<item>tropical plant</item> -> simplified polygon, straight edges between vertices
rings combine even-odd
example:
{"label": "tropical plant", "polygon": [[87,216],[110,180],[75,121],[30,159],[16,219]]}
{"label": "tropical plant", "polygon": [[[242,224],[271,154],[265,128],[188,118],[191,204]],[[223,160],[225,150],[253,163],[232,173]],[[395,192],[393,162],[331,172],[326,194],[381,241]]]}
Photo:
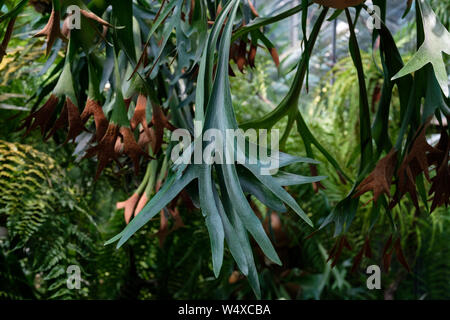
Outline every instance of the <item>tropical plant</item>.
{"label": "tropical plant", "polygon": [[[392,235],[385,240],[382,258],[387,270],[394,252],[401,264],[410,269],[402,249],[405,238],[398,224],[402,222],[403,202],[412,210],[430,212],[448,205],[450,176],[448,126],[448,77],[443,54],[450,54],[450,35],[435,14],[427,0],[415,0],[417,50],[405,65],[393,36],[384,22],[388,6],[385,0],[373,0],[380,9],[380,17],[361,1],[302,1],[298,5],[271,16],[261,17],[251,0],[212,1],[208,0],[190,1],[54,0],[46,24],[35,36],[46,38],[47,64],[41,74],[44,79],[30,100],[34,104],[21,127],[28,134],[37,127],[46,141],[52,137],[59,141],[63,130],[67,131],[64,142],[74,141],[78,158],[97,158],[96,180],[112,161],[118,164],[120,174],[134,170],[135,177],[127,180],[134,191],[128,200],[117,203],[117,208],[123,208],[127,227],[106,243],[118,242],[119,248],[159,213],[158,241],[162,247],[169,234],[185,225],[180,206],[201,208],[210,241],[214,276],[219,277],[226,244],[241,273],[247,277],[256,296],[261,297],[260,281],[251,241],[252,237],[265,257],[275,264],[282,262],[261,220],[288,211],[285,205],[299,216],[308,235],[317,222],[321,231],[333,222],[336,241],[329,255],[333,266],[337,264],[345,248],[350,249],[349,237],[351,225],[361,227],[354,267],[369,253],[371,236],[377,232],[375,226],[384,224],[383,213],[388,217]],[[337,103],[333,112],[337,121],[345,122],[345,112],[353,112],[358,116],[352,125],[357,129],[357,144],[347,144],[351,155],[347,166],[324,145],[320,136],[314,135],[299,104],[303,86],[308,87],[309,68],[323,23],[345,16],[349,30],[348,47],[353,68],[345,71],[356,75],[358,102],[356,111],[328,96],[330,103]],[[229,76],[235,74],[230,59],[240,72],[256,68],[255,59],[259,47],[265,48],[277,67],[280,60],[275,46],[264,33],[265,27],[297,14],[301,15],[301,23],[303,52],[293,69],[293,79],[286,94],[279,104],[265,114],[237,123]],[[196,150],[213,158],[226,150],[218,148],[212,154],[211,146],[199,137],[210,129],[217,129],[224,135],[228,129],[272,129],[282,125],[284,131],[279,143],[283,152],[288,150],[287,142],[291,136],[302,140],[307,158],[279,152],[279,168],[307,163],[312,177],[281,171],[274,175],[262,175],[263,161],[238,146],[237,153],[246,161],[229,164],[194,162]],[[338,178],[339,195],[330,202],[328,216],[315,216],[303,210],[292,195],[296,185],[313,184],[316,192],[323,188],[316,153],[335,170],[330,179]],[[0,1],[1,61],[14,34],[15,22],[29,1]],[[366,71],[371,57],[361,52],[356,28],[358,21],[370,17],[380,25],[371,32],[375,70]],[[177,128],[188,129],[194,140],[183,152],[182,157],[191,161],[187,164],[173,162],[170,156],[178,146],[168,135]],[[439,142],[433,146],[426,140],[426,134],[432,130],[439,134]],[[412,1],[405,2],[405,16],[412,7]],[[368,200],[365,194],[371,190],[374,198]],[[82,29],[75,27],[78,18]]]}

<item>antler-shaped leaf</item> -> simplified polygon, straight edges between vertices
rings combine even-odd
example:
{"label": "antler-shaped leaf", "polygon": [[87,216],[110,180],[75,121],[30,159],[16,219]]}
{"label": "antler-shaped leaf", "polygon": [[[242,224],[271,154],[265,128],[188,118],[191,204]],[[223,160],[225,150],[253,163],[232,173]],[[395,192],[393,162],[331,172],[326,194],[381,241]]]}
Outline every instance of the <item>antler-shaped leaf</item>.
{"label": "antler-shaped leaf", "polygon": [[129,156],[133,162],[135,173],[137,176],[139,172],[139,163],[141,156],[147,159],[151,158],[145,153],[137,143],[131,130],[129,127],[121,127],[120,130],[123,140],[123,152]]}
{"label": "antler-shaped leaf", "polygon": [[[106,243],[118,241],[118,247],[126,241],[140,228],[166,206],[194,179],[198,179],[198,191],[200,205],[210,237],[214,275],[218,276],[222,265],[225,240],[241,272],[249,277],[250,283],[256,295],[261,296],[257,272],[247,233],[251,234],[266,256],[275,263],[282,264],[258,217],[254,212],[244,193],[244,189],[254,193],[265,201],[269,205],[285,211],[284,202],[296,211],[308,224],[312,225],[310,218],[304,213],[289,193],[282,186],[320,181],[323,177],[310,178],[284,173],[280,173],[275,177],[261,175],[262,166],[260,159],[251,158],[244,150],[237,148],[236,152],[246,159],[244,167],[235,162],[224,164],[219,163],[183,164],[176,164],[172,166],[168,177],[160,190],[122,232]],[[232,0],[227,3],[221,11],[211,31],[204,50],[197,81],[196,118],[203,124],[202,129],[203,133],[210,129],[216,129],[226,137],[226,130],[232,129],[237,130],[238,126],[234,115],[229,84],[228,66],[232,28],[239,4],[239,0]],[[313,160],[291,156],[281,153],[276,155],[270,153],[270,160],[278,161],[278,168],[296,162],[318,163]],[[183,154],[181,159],[191,159],[193,151],[199,146],[202,155],[208,148],[200,139],[196,139]],[[212,76],[214,55],[211,49],[215,47],[222,32],[215,80]],[[253,188],[245,188],[247,178],[256,179],[260,182]],[[225,155],[225,146],[223,145],[214,151]],[[247,171],[247,177],[238,173],[238,169]],[[202,114],[206,108],[206,115]]]}
{"label": "antler-shaped leaf", "polygon": [[41,133],[44,137],[49,128],[49,124],[52,116],[59,102],[59,98],[55,94],[51,94],[51,95],[44,105],[38,110],[33,112],[25,118],[24,122],[19,128],[19,130],[26,128],[26,135],[37,127],[41,127]]}
{"label": "antler-shaped leaf", "polygon": [[424,34],[425,38],[423,43],[411,59],[391,80],[394,80],[416,71],[420,69],[428,63],[432,64],[436,77],[442,90],[447,98],[449,95],[448,80],[445,63],[443,59],[442,53],[450,54],[450,34],[439,20],[426,0],[418,0],[419,4],[423,23]]}
{"label": "antler-shaped leaf", "polygon": [[149,139],[151,139],[151,135],[146,116],[147,98],[144,94],[139,94],[137,101],[136,106],[133,117],[130,121],[131,128],[133,131],[137,128],[139,124],[141,124],[145,133]]}
{"label": "antler-shaped leaf", "polygon": [[115,147],[116,141],[119,135],[119,126],[113,123],[110,123],[107,129],[105,134],[98,144],[99,145],[94,146],[87,150],[85,158],[90,158],[97,154],[98,161],[98,165],[96,173],[95,180],[97,180],[103,170],[108,164],[111,160],[115,160],[119,165],[120,163],[118,157],[115,151]]}
{"label": "antler-shaped leaf", "polygon": [[390,188],[392,179],[395,169],[397,161],[397,152],[394,148],[386,156],[379,161],[374,169],[360,184],[356,189],[356,192],[352,198],[356,198],[369,191],[372,190],[374,194],[373,200],[376,203],[380,195],[384,193],[390,196]]}
{"label": "antler-shaped leaf", "polygon": [[88,98],[85,107],[80,117],[84,126],[90,117],[93,115],[96,129],[96,140],[99,142],[106,132],[108,125],[108,121],[105,116],[101,105],[96,101]]}
{"label": "antler-shaped leaf", "polygon": [[50,17],[45,27],[40,31],[33,36],[36,37],[46,37],[47,41],[46,56],[50,53],[52,47],[57,38],[66,39],[64,35],[61,33],[60,24],[60,7],[59,0],[54,0],[52,9]]}

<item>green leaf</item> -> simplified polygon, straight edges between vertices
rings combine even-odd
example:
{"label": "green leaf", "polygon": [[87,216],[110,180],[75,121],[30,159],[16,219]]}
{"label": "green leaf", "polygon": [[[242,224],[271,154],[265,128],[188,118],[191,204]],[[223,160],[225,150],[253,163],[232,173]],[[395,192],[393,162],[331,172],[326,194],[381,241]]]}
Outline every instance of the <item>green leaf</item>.
{"label": "green leaf", "polygon": [[[252,248],[249,241],[244,225],[240,217],[233,208],[232,202],[230,198],[227,193],[224,193],[223,198],[224,209],[228,212],[230,219],[232,225],[236,231],[237,237],[241,247],[247,263],[248,271],[248,278],[251,286],[257,298],[260,299],[261,295],[258,273],[255,264],[253,256]],[[222,190],[226,188],[223,180],[223,176],[219,173],[219,182]]]}
{"label": "green leaf", "polygon": [[325,176],[317,176],[313,177],[305,176],[298,175],[286,172],[278,172],[276,176],[273,177],[280,186],[289,186],[294,185],[307,184],[321,181],[322,180],[328,178]]}
{"label": "green leaf", "polygon": [[258,180],[251,174],[243,170],[239,170],[239,180],[241,185],[244,192],[249,193],[253,195],[266,206],[271,209],[277,212],[282,213],[287,211],[287,210],[282,201],[277,198],[267,187]]}
{"label": "green leaf", "polygon": [[271,176],[267,175],[261,175],[260,172],[261,167],[257,165],[246,164],[244,165],[254,174],[256,178],[260,181],[271,191],[280,199],[284,202],[290,207],[309,225],[313,228],[313,224],[311,220],[300,207],[297,203],[287,191],[283,189],[281,185],[277,183],[277,180]]}
{"label": "green leaf", "polygon": [[[233,34],[232,41],[234,41],[244,35],[252,31],[260,28],[267,25],[272,24],[278,21],[282,20],[295,14],[303,10],[305,5],[300,4],[279,14],[271,17],[259,17],[257,18],[247,25],[240,28]],[[310,0],[308,2],[308,6],[314,3]]]}
{"label": "green leaf", "polygon": [[[359,173],[361,174],[365,167],[371,164],[373,155],[373,151],[371,130],[370,111],[364,73],[360,51],[355,32],[353,23],[348,8],[345,10],[350,31],[349,50],[358,75],[359,95],[359,117],[361,158],[361,161]],[[359,15],[359,11],[357,11],[355,20],[356,22]]]}
{"label": "green leaf", "polygon": [[118,60],[116,54],[114,57],[114,71],[115,77],[114,96],[111,102],[112,107],[111,122],[118,125],[122,126],[129,127],[129,121],[127,112],[127,108],[125,104],[123,95],[122,90],[122,83],[120,75],[120,70]]}
{"label": "green leaf", "polygon": [[234,210],[231,210],[231,220],[233,225],[237,231],[238,238],[241,246],[244,252],[244,254],[247,260],[248,268],[248,278],[251,286],[258,300],[261,298],[261,293],[258,272],[255,264],[251,245],[245,229],[243,228],[243,224],[239,217]]}
{"label": "green leaf", "polygon": [[108,244],[118,240],[120,235],[120,239],[117,245],[117,248],[121,247],[130,237],[158,213],[184,189],[196,176],[196,174],[193,168],[188,168],[181,177],[176,177],[176,175],[171,175],[166,181],[159,191],[142,210],[127,226],[121,233],[105,243]]}
{"label": "green leaf", "polygon": [[201,209],[204,216],[210,239],[213,259],[213,268],[215,276],[218,277],[219,275],[223,260],[224,240],[224,229],[220,215],[218,210],[213,192],[213,188],[215,188],[212,183],[211,178],[211,165],[198,165],[196,169],[199,181],[199,196]]}
{"label": "green leaf", "polygon": [[332,211],[323,222],[319,229],[322,229],[333,221],[335,224],[335,230],[334,235],[335,237],[339,235],[343,232],[347,231],[356,214],[359,202],[359,198],[352,198],[350,195],[337,204]]}
{"label": "green leaf", "polygon": [[418,10],[420,10],[422,16],[424,33],[425,37],[424,41],[412,58],[408,62],[391,80],[394,80],[416,71],[420,69],[430,62],[432,64],[436,77],[443,92],[446,97],[449,97],[448,78],[445,63],[443,59],[442,53],[450,54],[450,34],[437,17],[426,0],[418,0],[419,6]]}
{"label": "green leaf", "polygon": [[[238,7],[239,1],[234,0],[229,2],[231,9],[227,22],[223,30],[218,52],[219,52],[216,74],[206,110],[205,125],[205,129],[212,128],[219,130],[225,135],[226,129],[237,129],[237,124],[232,105],[228,73],[229,53],[233,23]],[[265,232],[260,221],[255,215],[248,202],[244,194],[237,174],[235,165],[228,164],[218,165],[218,170],[223,176],[224,183],[232,204],[233,208],[238,214],[243,223],[245,228],[250,232],[267,257],[276,263],[281,264],[277,254]],[[213,43],[211,37],[215,37],[215,33],[210,33],[210,39],[209,44]],[[205,72],[205,79],[209,78],[208,72]],[[227,7],[222,10],[221,14],[228,8]],[[205,81],[205,86],[208,82],[209,81]]]}
{"label": "green leaf", "polygon": [[174,12],[172,16],[166,22],[163,27],[163,31],[161,36],[162,40],[159,51],[155,57],[153,64],[149,66],[150,78],[152,79],[156,78],[157,70],[156,66],[160,63],[161,57],[167,44],[173,29],[177,26],[178,22],[181,18],[181,13],[183,0],[177,0]]}
{"label": "green leaf", "polygon": [[199,70],[199,74],[197,79],[197,83],[195,101],[195,120],[203,123],[205,115],[204,113],[210,97],[212,82],[212,78],[214,59],[214,51],[225,20],[228,13],[231,9],[232,2],[230,1],[222,10],[216,20],[205,44],[200,63]]}
{"label": "green leaf", "polygon": [[0,16],[0,23],[1,23],[7,20],[7,19],[16,17],[23,9],[25,7],[29,0],[22,0],[11,10],[4,14]]}
{"label": "green leaf", "polygon": [[308,148],[312,144],[319,150],[335,169],[339,171],[347,180],[352,181],[348,176],[341,168],[338,162],[334,158],[327,150],[326,148],[321,145],[319,141],[315,138],[307,126],[307,125],[300,112],[296,112],[296,119],[297,129],[303,140],[305,145]]}
{"label": "green leaf", "polygon": [[409,98],[413,79],[411,75],[406,76],[393,82],[391,78],[404,66],[400,53],[390,32],[380,17],[374,16],[380,23],[380,29],[374,29],[374,33],[373,42],[378,35],[380,38],[380,57],[383,68],[383,85],[382,92],[376,115],[372,127],[372,134],[377,146],[377,159],[384,149],[387,153],[393,147],[389,137],[389,116],[392,97],[392,92],[395,84],[397,84],[399,92],[401,108],[406,110]]}
{"label": "green leaf", "polygon": [[115,28],[117,40],[121,48],[125,51],[127,56],[132,62],[136,62],[136,56],[134,40],[133,29],[133,5],[132,1],[114,0],[110,0],[112,7],[112,24],[123,28]]}
{"label": "green leaf", "polygon": [[231,253],[237,264],[241,272],[247,277],[249,270],[247,258],[242,246],[235,228],[230,222],[223,205],[217,193],[217,191],[214,187],[213,191],[214,195],[214,199],[217,205],[217,208],[222,222],[226,240]]}
{"label": "green leaf", "polygon": [[306,48],[302,55],[300,62],[298,64],[297,70],[293,81],[287,94],[277,107],[272,111],[259,119],[243,123],[239,126],[245,130],[249,128],[263,128],[270,129],[282,118],[290,113],[290,111],[297,109],[300,95],[309,64],[308,62],[312,52],[315,43],[317,39],[322,25],[328,11],[328,8],[324,8],[316,21],[308,41],[306,43]]}

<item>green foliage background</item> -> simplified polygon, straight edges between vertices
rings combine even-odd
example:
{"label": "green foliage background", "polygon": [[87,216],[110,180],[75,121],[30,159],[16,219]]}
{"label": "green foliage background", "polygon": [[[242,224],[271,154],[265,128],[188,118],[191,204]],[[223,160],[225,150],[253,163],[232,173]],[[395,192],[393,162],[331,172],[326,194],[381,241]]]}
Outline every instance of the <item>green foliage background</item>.
{"label": "green foliage background", "polygon": [[[139,182],[130,175],[117,176],[109,169],[96,183],[92,178],[95,174],[95,162],[74,162],[73,146],[61,145],[62,137],[56,137],[56,141],[43,144],[37,133],[25,138],[15,131],[24,115],[21,111],[0,109],[0,227],[7,229],[8,235],[0,239],[0,299],[241,299],[254,298],[250,287],[243,277],[231,284],[230,278],[237,267],[227,251],[221,274],[217,279],[213,277],[208,234],[201,215],[180,208],[186,226],[169,235],[163,247],[159,247],[156,224],[147,224],[120,250],[102,244],[124,228],[122,213],[115,210],[116,199],[125,199]],[[284,268],[268,265],[262,255],[255,254],[264,299],[380,299],[392,297],[396,299],[450,299],[450,216],[445,208],[439,209],[428,217],[414,215],[410,201],[405,200],[392,212],[399,223],[406,255],[413,266],[413,272],[409,274],[396,262],[388,274],[383,274],[383,291],[368,291],[365,286],[366,276],[362,267],[355,273],[349,273],[354,253],[344,252],[341,262],[334,268],[330,268],[327,251],[333,243],[331,229],[306,240],[304,223],[292,212],[279,217],[290,242],[279,246]],[[357,171],[356,150],[358,146],[358,102],[353,98],[357,93],[357,76],[349,57],[341,57],[330,72],[318,72],[317,79],[312,79],[309,91],[301,105],[311,129],[336,160],[350,173]],[[278,103],[292,77],[288,61],[279,74],[269,56],[266,52],[257,56],[256,68],[241,75],[233,65],[236,75],[230,82],[238,121],[242,122],[262,116]],[[15,38],[9,46],[13,51],[10,62],[0,66],[0,103],[28,108],[26,101],[38,88],[36,74],[45,65],[45,58],[34,59],[42,43]],[[333,167],[322,157],[317,155],[322,162],[318,172],[329,177],[322,184],[327,188],[315,194],[310,184],[289,189],[304,210],[324,218],[330,213],[332,205],[348,193],[350,186],[342,184]],[[352,247],[360,248],[365,238],[359,231],[370,222],[370,210],[362,208],[347,236]],[[373,259],[364,261],[363,266],[380,263],[382,247],[387,237],[385,230],[390,223],[388,217],[382,216],[372,236],[377,244]],[[367,88],[372,94],[382,77],[369,52],[363,52]],[[81,290],[69,290],[66,286],[66,268],[70,265],[80,265],[83,281]],[[305,150],[298,133],[293,133],[287,141],[285,152],[304,156]],[[21,17],[23,32],[29,32],[42,18],[28,8]],[[448,29],[448,1],[433,1],[434,7]],[[409,24],[396,35],[398,42],[408,45],[413,28]],[[308,175],[308,166],[292,165],[292,172]],[[391,108],[392,124],[398,123],[397,108]],[[276,125],[281,129],[287,125],[282,121]],[[310,68],[319,68],[320,60]],[[394,105],[398,104],[398,97],[394,96]],[[394,125],[390,132],[400,129]]]}

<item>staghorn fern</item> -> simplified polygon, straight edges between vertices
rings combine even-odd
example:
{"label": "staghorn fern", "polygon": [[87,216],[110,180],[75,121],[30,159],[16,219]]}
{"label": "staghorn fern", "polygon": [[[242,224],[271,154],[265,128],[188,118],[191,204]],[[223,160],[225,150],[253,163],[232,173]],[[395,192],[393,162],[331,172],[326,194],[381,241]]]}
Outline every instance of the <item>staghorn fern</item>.
{"label": "staghorn fern", "polygon": [[[34,295],[40,297],[64,299],[69,298],[79,298],[88,292],[67,289],[66,284],[67,277],[66,268],[71,264],[81,266],[88,260],[93,258],[96,251],[96,246],[91,236],[93,225],[87,218],[87,212],[79,206],[80,201],[69,187],[60,170],[52,158],[26,145],[0,141],[0,170],[2,178],[0,184],[0,221],[6,221],[8,236],[3,245],[2,254],[6,262],[10,261],[14,256],[19,257],[19,261],[14,262],[16,271],[18,266],[22,273],[26,274]],[[4,280],[3,285],[7,287],[9,283],[14,283],[15,279]],[[5,298],[14,298],[9,295]]]}

